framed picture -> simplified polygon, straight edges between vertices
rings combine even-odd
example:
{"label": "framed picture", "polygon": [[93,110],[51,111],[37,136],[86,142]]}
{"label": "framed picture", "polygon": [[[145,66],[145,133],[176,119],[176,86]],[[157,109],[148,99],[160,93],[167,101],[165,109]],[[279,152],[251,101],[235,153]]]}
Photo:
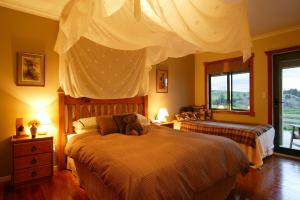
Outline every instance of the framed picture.
{"label": "framed picture", "polygon": [[168,93],[168,70],[158,69],[156,71],[156,92],[159,93]]}
{"label": "framed picture", "polygon": [[44,59],[44,55],[40,54],[36,54],[20,52],[17,56],[18,57],[17,72],[17,85],[22,86],[45,86],[45,70]]}

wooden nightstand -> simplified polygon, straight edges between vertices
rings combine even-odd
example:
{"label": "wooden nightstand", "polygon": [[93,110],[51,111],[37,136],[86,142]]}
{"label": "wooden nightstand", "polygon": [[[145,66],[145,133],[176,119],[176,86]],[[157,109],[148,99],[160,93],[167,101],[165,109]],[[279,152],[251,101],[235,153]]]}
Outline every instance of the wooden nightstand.
{"label": "wooden nightstand", "polygon": [[162,122],[160,123],[155,123],[156,125],[168,127],[173,129],[174,127],[174,122]]}
{"label": "wooden nightstand", "polygon": [[48,178],[52,176],[53,172],[53,136],[38,136],[35,138],[28,137],[22,138],[13,138],[13,136],[11,140],[12,148],[12,184],[15,185],[31,182],[40,179],[48,177]]}

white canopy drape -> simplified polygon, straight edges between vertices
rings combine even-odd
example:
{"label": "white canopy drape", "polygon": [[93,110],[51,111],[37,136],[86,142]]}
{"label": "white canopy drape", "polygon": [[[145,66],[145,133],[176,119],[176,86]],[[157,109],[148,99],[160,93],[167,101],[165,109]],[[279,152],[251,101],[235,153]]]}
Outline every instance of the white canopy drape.
{"label": "white canopy drape", "polygon": [[60,19],[60,27],[55,49],[60,55],[60,83],[66,94],[77,97],[84,96],[95,98],[121,98],[147,94],[148,89],[148,78],[151,65],[161,62],[169,57],[179,57],[199,52],[209,52],[226,53],[240,50],[246,60],[251,54],[251,41],[247,18],[246,0],[112,0],[72,0],[65,6]]}

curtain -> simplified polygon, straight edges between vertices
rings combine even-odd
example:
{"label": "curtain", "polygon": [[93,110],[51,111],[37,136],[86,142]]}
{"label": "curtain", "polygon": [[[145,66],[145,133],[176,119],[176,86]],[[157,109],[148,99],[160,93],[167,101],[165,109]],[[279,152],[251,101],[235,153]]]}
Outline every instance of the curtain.
{"label": "curtain", "polygon": [[242,56],[237,58],[234,58],[217,61],[209,62],[205,63],[206,71],[207,74],[221,74],[229,72],[249,72],[250,60],[249,58],[246,62],[243,62]]}

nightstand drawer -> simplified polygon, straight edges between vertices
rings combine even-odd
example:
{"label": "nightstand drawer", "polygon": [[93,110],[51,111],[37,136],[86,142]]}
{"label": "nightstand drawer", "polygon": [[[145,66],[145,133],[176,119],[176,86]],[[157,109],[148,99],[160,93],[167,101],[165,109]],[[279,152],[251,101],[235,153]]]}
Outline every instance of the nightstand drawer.
{"label": "nightstand drawer", "polygon": [[52,152],[52,147],[53,141],[51,140],[46,140],[42,141],[39,141],[22,143],[18,143],[14,144],[14,156],[16,157],[20,156],[37,154],[39,153]]}
{"label": "nightstand drawer", "polygon": [[52,171],[51,167],[52,167],[51,165],[47,165],[45,166],[35,167],[26,169],[16,170],[14,176],[14,182],[15,184],[32,180],[44,177],[47,177],[52,175]]}
{"label": "nightstand drawer", "polygon": [[50,164],[52,163],[52,153],[45,153],[43,154],[37,154],[32,156],[28,156],[16,158],[14,160],[14,165],[16,170],[21,169],[30,168],[28,167],[33,167]]}

